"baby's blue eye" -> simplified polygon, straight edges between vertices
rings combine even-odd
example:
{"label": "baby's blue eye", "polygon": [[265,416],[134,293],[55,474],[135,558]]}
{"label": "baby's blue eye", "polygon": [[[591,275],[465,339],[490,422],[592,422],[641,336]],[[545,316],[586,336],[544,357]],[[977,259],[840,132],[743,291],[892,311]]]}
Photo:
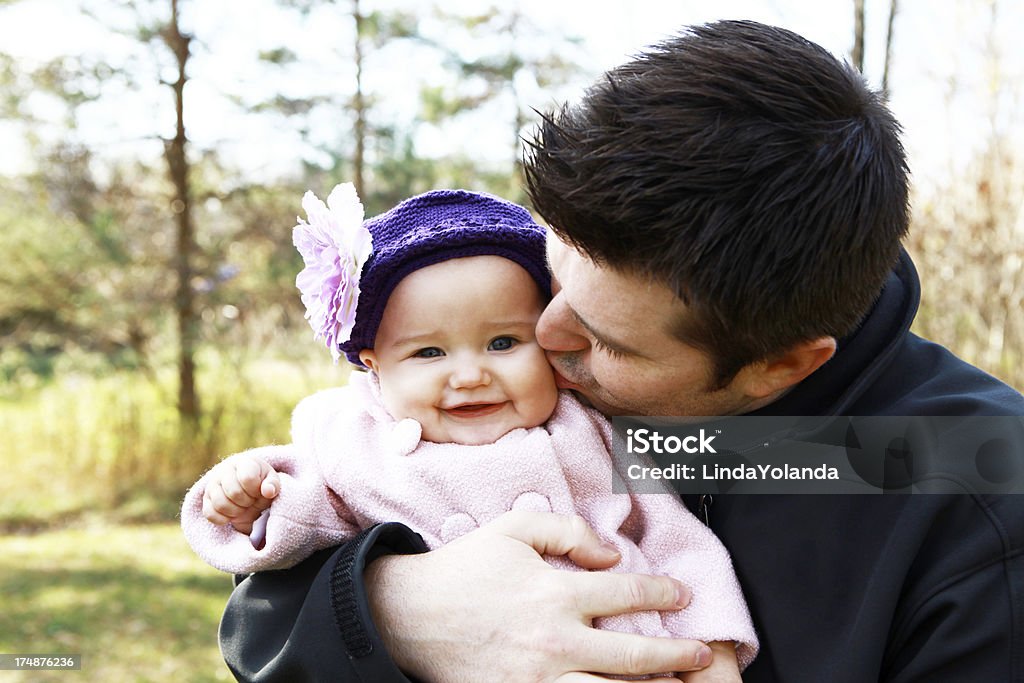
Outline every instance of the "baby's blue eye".
{"label": "baby's blue eye", "polygon": [[496,338],[489,343],[488,350],[497,351],[503,351],[510,350],[518,341],[512,337],[506,336]]}
{"label": "baby's blue eye", "polygon": [[416,351],[413,355],[414,357],[423,358],[435,358],[443,356],[444,352],[440,349],[436,347],[429,347]]}

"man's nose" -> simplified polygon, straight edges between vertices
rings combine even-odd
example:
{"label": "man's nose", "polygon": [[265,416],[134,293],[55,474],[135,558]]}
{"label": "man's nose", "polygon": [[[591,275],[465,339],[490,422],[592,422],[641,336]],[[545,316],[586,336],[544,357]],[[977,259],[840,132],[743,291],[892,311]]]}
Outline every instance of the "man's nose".
{"label": "man's nose", "polygon": [[576,319],[562,297],[560,293],[553,297],[543,312],[536,325],[536,337],[540,346],[549,351],[581,351],[588,348],[590,342],[584,334],[585,330]]}
{"label": "man's nose", "polygon": [[488,385],[491,381],[491,377],[489,372],[483,364],[474,362],[464,362],[451,372],[448,383],[452,389],[465,389]]}

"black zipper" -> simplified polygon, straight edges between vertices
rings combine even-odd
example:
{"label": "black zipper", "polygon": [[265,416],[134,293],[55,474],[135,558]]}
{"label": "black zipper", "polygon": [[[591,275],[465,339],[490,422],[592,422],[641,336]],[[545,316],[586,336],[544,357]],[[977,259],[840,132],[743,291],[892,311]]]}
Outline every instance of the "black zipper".
{"label": "black zipper", "polygon": [[698,511],[701,519],[705,526],[710,527],[710,510],[713,500],[713,496],[710,494],[701,494],[698,503]]}

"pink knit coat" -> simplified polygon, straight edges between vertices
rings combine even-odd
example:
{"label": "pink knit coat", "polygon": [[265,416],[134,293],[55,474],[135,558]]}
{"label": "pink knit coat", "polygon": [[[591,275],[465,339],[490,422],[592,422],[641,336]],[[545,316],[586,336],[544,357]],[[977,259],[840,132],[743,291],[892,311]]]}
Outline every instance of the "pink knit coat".
{"label": "pink knit coat", "polygon": [[[713,641],[736,641],[741,669],[754,658],[759,644],[728,553],[712,532],[684,508],[675,495],[612,493],[611,427],[604,417],[563,392],[549,421],[541,427],[513,430],[492,444],[475,446],[421,441],[420,424],[411,419],[395,421],[382,406],[377,383],[364,373],[353,373],[348,387],[323,391],[303,400],[293,413],[292,444],[257,448],[248,452],[267,460],[280,474],[281,488],[266,517],[265,544],[258,551],[246,534],[208,522],[201,514],[206,475],[187,492],[182,511],[182,527],[191,546],[208,564],[227,572],[242,573],[291,567],[317,550],[343,543],[362,529],[384,521],[400,521],[418,532],[432,550],[514,509],[581,515],[603,539],[615,544],[623,558],[611,571],[674,576],[692,589],[690,606],[676,612],[647,612],[600,619],[595,625],[612,630]],[[545,558],[560,569],[579,569],[565,558]]]}

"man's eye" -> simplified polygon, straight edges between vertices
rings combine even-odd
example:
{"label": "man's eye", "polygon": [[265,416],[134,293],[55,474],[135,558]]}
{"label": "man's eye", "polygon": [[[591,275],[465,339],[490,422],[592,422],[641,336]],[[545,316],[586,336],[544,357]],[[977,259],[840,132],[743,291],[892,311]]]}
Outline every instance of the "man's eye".
{"label": "man's eye", "polygon": [[593,345],[599,350],[605,353],[615,359],[621,359],[626,356],[621,352],[608,346],[595,337],[593,340]]}
{"label": "man's eye", "polygon": [[434,358],[441,357],[445,354],[442,350],[436,347],[428,347],[414,352],[413,357],[422,358]]}
{"label": "man's eye", "polygon": [[518,341],[512,337],[507,336],[503,336],[493,339],[488,346],[488,350],[495,351],[503,351],[510,350]]}

